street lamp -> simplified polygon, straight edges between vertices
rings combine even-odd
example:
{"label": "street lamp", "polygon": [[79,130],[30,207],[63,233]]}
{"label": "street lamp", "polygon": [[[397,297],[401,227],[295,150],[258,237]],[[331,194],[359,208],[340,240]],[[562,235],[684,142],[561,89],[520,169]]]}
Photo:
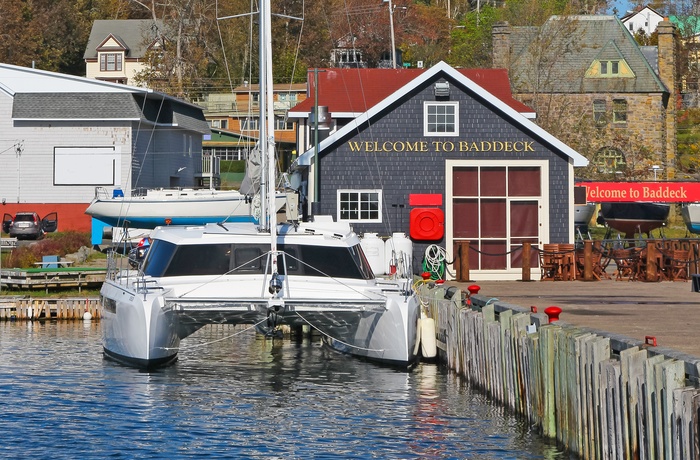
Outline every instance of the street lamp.
{"label": "street lamp", "polygon": [[658,171],[662,171],[663,169],[658,165],[654,165],[648,170],[653,171],[654,177],[654,181],[658,180],[657,179],[657,175]]}

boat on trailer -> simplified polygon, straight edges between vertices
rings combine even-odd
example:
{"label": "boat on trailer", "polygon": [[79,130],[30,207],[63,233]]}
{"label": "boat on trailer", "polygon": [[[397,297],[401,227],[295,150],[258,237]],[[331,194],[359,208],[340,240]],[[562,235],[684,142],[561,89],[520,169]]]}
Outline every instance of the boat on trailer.
{"label": "boat on trailer", "polygon": [[605,202],[601,204],[601,210],[603,218],[608,226],[625,234],[629,237],[633,237],[635,233],[644,233],[648,234],[650,231],[665,225],[669,216],[670,208],[670,204],[666,203],[644,202]]}
{"label": "boat on trailer", "polygon": [[278,325],[310,326],[319,331],[328,345],[339,351],[374,361],[405,367],[412,365],[420,356],[421,306],[412,284],[410,267],[400,267],[394,279],[382,280],[375,277],[362,250],[359,238],[347,224],[316,216],[312,222],[277,223],[275,208],[274,116],[272,98],[270,0],[260,2],[260,48],[261,58],[259,147],[263,161],[260,192],[262,213],[258,223],[249,222],[159,227],[152,233],[150,249],[138,270],[117,270],[113,260],[101,290],[103,345],[105,355],[126,364],[147,368],[168,364],[175,360],[182,340],[207,324],[248,324],[267,334],[274,334]]}
{"label": "boat on trailer", "polygon": [[[124,227],[127,222],[129,227],[149,229],[165,225],[197,225],[220,222],[256,222],[260,215],[260,204],[253,196],[234,190],[196,189],[142,189],[133,191],[128,197],[117,191],[110,192],[101,186],[95,189],[95,197],[86,210],[85,213],[112,227]],[[286,194],[277,192],[274,211],[279,212],[286,203]]]}

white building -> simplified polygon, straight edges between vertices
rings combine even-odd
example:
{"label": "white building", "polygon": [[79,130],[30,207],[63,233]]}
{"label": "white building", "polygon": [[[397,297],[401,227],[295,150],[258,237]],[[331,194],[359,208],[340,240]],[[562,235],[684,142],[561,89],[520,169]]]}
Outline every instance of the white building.
{"label": "white building", "polygon": [[625,26],[634,36],[640,29],[643,30],[646,36],[650,36],[656,29],[659,23],[665,18],[653,9],[647,6],[640,10],[629,12],[621,18],[621,21]]}
{"label": "white building", "polygon": [[83,213],[94,196],[96,187],[130,189],[142,187],[194,186],[197,172],[201,170],[202,137],[210,132],[200,107],[151,90],[0,63],[0,194],[2,213],[13,214],[22,211],[34,211],[43,216],[56,210],[59,214],[59,230],[90,231],[90,217]]}

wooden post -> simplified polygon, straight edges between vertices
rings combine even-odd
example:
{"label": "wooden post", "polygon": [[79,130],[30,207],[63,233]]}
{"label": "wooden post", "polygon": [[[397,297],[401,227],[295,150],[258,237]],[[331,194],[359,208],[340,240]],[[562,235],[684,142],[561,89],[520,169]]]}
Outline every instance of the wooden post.
{"label": "wooden post", "polygon": [[591,240],[584,240],[584,268],[583,275],[584,281],[589,281],[593,280],[593,245]]}
{"label": "wooden post", "polygon": [[646,263],[646,270],[645,279],[648,281],[658,281],[657,262],[657,251],[656,246],[654,242],[647,242]]}
{"label": "wooden post", "polygon": [[522,281],[531,281],[531,243],[525,242],[522,246]]}
{"label": "wooden post", "polygon": [[461,241],[460,244],[460,281],[466,282],[470,280],[469,248],[470,241]]}

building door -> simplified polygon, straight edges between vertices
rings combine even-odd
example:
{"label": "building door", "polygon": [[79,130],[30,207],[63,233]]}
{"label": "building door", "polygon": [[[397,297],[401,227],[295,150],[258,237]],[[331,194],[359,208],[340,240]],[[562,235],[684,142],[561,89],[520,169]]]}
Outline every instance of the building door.
{"label": "building door", "polygon": [[[510,274],[519,277],[522,271],[522,244],[528,242],[535,246],[542,240],[547,240],[548,235],[542,235],[548,228],[547,220],[548,194],[547,180],[548,170],[546,161],[469,161],[449,160],[447,164],[447,202],[449,206],[446,222],[448,248],[452,250],[455,242],[468,241],[470,246],[469,257],[470,275],[478,274],[480,279],[508,279]],[[536,274],[538,257],[536,251],[532,251],[530,264]]]}

